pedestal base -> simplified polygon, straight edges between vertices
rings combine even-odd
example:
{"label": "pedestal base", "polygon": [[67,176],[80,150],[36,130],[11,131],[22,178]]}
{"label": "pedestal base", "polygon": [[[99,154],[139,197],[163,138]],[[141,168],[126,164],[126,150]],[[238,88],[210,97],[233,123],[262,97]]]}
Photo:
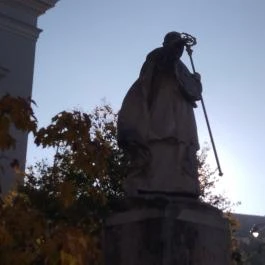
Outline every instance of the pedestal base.
{"label": "pedestal base", "polygon": [[105,265],[226,265],[230,264],[229,237],[229,232],[227,221],[222,217],[222,213],[217,209],[194,199],[188,199],[186,198],[162,205],[157,204],[139,207],[119,213],[113,215],[107,219],[104,234]]}

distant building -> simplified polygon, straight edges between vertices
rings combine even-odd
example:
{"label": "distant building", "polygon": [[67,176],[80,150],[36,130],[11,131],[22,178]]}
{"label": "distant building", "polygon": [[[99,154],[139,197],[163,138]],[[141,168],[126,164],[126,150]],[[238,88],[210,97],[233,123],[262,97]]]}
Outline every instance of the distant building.
{"label": "distant building", "polygon": [[[54,6],[57,0],[0,0],[0,98],[7,94],[14,96],[18,96],[26,98],[31,97],[32,89],[34,62],[36,42],[41,31],[37,26],[37,21],[38,17]],[[16,144],[16,149],[5,152],[0,152],[0,163],[2,167],[0,173],[0,183],[2,193],[6,193],[14,184],[15,176],[10,167],[10,163],[15,159],[17,159],[21,168],[24,169],[25,165],[27,142],[27,134],[15,131],[13,133],[17,141]]]}
{"label": "distant building", "polygon": [[265,263],[265,235],[263,230],[263,233],[258,238],[254,238],[250,233],[251,228],[256,224],[265,224],[265,216],[250,215],[242,214],[234,214],[235,218],[239,221],[240,225],[239,229],[236,233],[236,238],[237,238],[239,242],[239,246],[242,252],[242,257],[245,261],[244,265],[264,265]]}

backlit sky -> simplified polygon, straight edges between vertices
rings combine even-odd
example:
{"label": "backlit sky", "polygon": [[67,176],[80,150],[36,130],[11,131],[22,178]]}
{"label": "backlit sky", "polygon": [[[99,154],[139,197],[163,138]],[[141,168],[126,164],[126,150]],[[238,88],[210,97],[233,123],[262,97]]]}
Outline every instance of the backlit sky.
{"label": "backlit sky", "polygon": [[[37,43],[33,90],[33,98],[39,106],[35,110],[40,126],[47,125],[55,114],[63,110],[70,110],[77,107],[87,112],[100,103],[103,98],[118,112],[126,92],[138,76],[142,64],[148,52],[161,45],[164,35],[170,31],[188,32],[197,38],[198,43],[194,48],[193,56],[196,70],[201,74],[204,91],[203,95],[211,125],[222,169],[224,173],[219,189],[224,190],[232,201],[241,201],[242,205],[236,208],[235,212],[265,215],[264,195],[265,191],[265,124],[264,120],[265,110],[265,89],[264,85],[265,55],[265,0],[189,0],[184,1],[170,0],[113,0],[60,0],[56,6],[41,17],[38,26],[44,30],[41,34]],[[195,109],[201,146],[205,140],[210,142],[201,106]],[[28,164],[49,155],[40,149],[35,150],[30,139],[28,151]],[[190,67],[189,60],[184,56],[183,61]],[[211,163],[215,168],[215,161]]]}

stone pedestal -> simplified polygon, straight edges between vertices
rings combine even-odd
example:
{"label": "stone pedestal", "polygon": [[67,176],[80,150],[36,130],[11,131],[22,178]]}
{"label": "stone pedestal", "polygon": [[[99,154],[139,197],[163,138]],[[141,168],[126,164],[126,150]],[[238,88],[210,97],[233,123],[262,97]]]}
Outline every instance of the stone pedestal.
{"label": "stone pedestal", "polygon": [[105,265],[226,265],[230,264],[229,237],[229,232],[227,221],[222,217],[222,213],[213,207],[193,199],[184,198],[168,202],[161,203],[161,200],[157,201],[145,201],[133,206],[128,210],[114,214],[106,220],[104,235]]}

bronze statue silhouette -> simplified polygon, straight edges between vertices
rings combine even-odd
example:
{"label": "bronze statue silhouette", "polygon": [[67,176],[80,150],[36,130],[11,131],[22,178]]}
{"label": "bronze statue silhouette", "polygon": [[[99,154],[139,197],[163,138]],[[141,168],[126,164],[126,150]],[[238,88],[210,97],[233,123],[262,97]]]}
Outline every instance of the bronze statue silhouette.
{"label": "bronze statue silhouette", "polygon": [[164,38],[163,46],[152,51],[148,54],[140,72],[139,77],[132,86],[125,97],[118,118],[118,145],[130,156],[130,170],[125,182],[125,189],[128,196],[139,196],[151,194],[165,194],[198,197],[199,193],[198,168],[196,154],[199,147],[196,124],[193,109],[196,105],[196,101],[201,99],[202,88],[199,74],[190,72],[180,59],[183,53],[186,40],[177,32],[169,32]]}

